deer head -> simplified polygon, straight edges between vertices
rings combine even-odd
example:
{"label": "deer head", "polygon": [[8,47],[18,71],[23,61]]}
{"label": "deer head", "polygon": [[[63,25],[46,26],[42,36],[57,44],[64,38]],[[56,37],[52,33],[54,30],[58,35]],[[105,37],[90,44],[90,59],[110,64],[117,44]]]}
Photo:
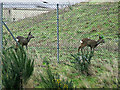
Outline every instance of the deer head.
{"label": "deer head", "polygon": [[31,38],[34,38],[33,34],[32,36],[30,31],[27,38],[28,42],[29,42]]}

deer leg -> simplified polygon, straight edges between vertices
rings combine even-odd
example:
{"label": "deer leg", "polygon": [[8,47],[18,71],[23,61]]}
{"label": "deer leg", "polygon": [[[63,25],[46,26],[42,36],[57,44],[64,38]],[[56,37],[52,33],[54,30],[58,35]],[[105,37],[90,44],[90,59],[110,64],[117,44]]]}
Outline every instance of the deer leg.
{"label": "deer leg", "polygon": [[16,45],[16,49],[18,47],[17,43]]}
{"label": "deer leg", "polygon": [[93,55],[94,53],[94,47],[93,49]]}
{"label": "deer leg", "polygon": [[78,54],[81,47],[82,46],[80,46],[79,45],[78,52]]}
{"label": "deer leg", "polygon": [[28,49],[27,44],[26,46],[27,51]]}
{"label": "deer leg", "polygon": [[81,52],[83,55],[83,48],[81,48]]}
{"label": "deer leg", "polygon": [[90,47],[91,51],[92,53],[92,47]]}
{"label": "deer leg", "polygon": [[81,48],[81,53],[83,53],[83,50],[81,46],[78,48],[78,54]]}
{"label": "deer leg", "polygon": [[83,48],[88,45],[82,43],[80,47],[78,49],[78,53],[81,48],[81,53],[83,53]]}
{"label": "deer leg", "polygon": [[17,51],[18,46],[16,43],[15,51],[16,49]]}
{"label": "deer leg", "polygon": [[80,50],[80,49],[85,45],[81,43],[81,44],[78,49],[78,54]]}
{"label": "deer leg", "polygon": [[91,47],[91,53],[93,56],[94,52],[94,48]]}

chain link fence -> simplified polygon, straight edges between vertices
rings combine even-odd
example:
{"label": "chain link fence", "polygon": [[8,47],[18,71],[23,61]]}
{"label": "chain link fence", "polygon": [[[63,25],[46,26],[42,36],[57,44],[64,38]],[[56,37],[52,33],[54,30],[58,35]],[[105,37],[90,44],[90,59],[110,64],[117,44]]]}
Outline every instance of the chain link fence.
{"label": "chain link fence", "polygon": [[[81,44],[80,42],[83,38],[87,38],[98,41],[100,35],[101,36],[104,37],[105,43],[103,43],[99,45],[95,48],[94,57],[92,58],[91,67],[95,69],[91,69],[91,73],[92,72],[98,73],[99,70],[103,70],[106,72],[103,74],[95,74],[102,77],[101,79],[103,79],[98,83],[102,83],[101,81],[105,82],[106,78],[115,81],[118,75],[118,65],[117,61],[118,57],[118,41],[119,41],[118,37],[119,33],[118,20],[118,16],[119,12],[118,7],[119,6],[117,2],[110,3],[94,3],[80,2],[82,3],[77,3],[73,5],[67,4],[60,4],[38,3],[3,3],[3,22],[5,23],[12,33],[14,37],[21,36],[27,38],[30,31],[35,38],[32,38],[28,43],[28,50],[26,50],[28,54],[32,55],[32,56],[35,60],[35,65],[37,68],[37,70],[35,66],[35,73],[39,70],[39,67],[43,65],[43,61],[44,59],[48,59],[55,70],[57,70],[56,65],[58,59],[62,64],[66,65],[68,64],[72,65],[70,61],[74,59],[71,55],[72,54],[77,54],[78,52],[78,48]],[[3,26],[3,48],[16,48],[16,43],[15,41],[4,25]],[[61,70],[61,74],[62,72],[66,70]],[[68,71],[68,73],[72,73],[73,72]],[[84,49],[88,49],[87,47]],[[57,7],[58,4],[58,9]],[[107,76],[106,74],[107,71]],[[66,75],[69,76],[68,74]]]}
{"label": "chain link fence", "polygon": [[[89,38],[94,40],[98,40],[98,36],[100,35],[104,36],[105,42],[105,44],[101,45],[98,46],[95,50],[100,52],[103,53],[105,49],[106,50],[110,52],[117,52],[118,49],[117,44],[118,40],[116,35],[118,29],[117,25],[118,19],[117,3],[109,3],[97,4],[83,3],[73,5],[67,4],[59,4],[59,53],[59,57],[61,62],[67,60],[69,61],[70,57],[70,53],[77,53],[77,50],[80,45],[80,41],[84,38]],[[3,6],[4,6],[3,11],[3,20],[7,25],[15,37],[20,36],[22,36],[27,37],[29,32],[31,31],[32,35],[36,38],[31,39],[28,43],[28,51],[34,53],[34,57],[35,56],[42,58],[46,57],[52,61],[57,61],[57,48],[58,50],[57,43],[57,4],[52,4],[26,3],[4,3]],[[7,31],[5,27],[3,27],[3,46],[4,48],[13,46],[14,48],[15,46],[15,42],[8,31]]]}
{"label": "chain link fence", "polygon": [[[57,43],[55,35],[57,33],[56,30],[56,7],[57,9],[56,5],[49,5],[49,7],[45,6],[47,5],[33,3],[29,4],[21,3],[16,3],[14,4],[4,4],[5,7],[12,5],[11,8],[4,8],[3,13],[3,18],[9,28],[15,37],[19,36],[23,36],[27,38],[29,32],[31,32],[31,34],[36,38],[31,39],[29,43],[28,41],[28,52],[30,52],[34,53],[33,57],[36,58],[36,56],[40,58],[39,59],[47,56],[48,57],[54,57],[56,60],[57,50]],[[3,35],[4,40],[3,43],[5,47],[11,47],[11,46],[15,48],[15,42],[8,31],[7,31],[5,27],[3,32],[4,36]],[[18,8],[15,7],[18,6]]]}

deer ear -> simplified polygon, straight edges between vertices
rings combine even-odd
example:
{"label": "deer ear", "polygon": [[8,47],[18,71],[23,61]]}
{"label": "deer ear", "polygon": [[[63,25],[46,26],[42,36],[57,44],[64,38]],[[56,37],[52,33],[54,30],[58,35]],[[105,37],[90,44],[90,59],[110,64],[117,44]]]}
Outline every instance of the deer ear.
{"label": "deer ear", "polygon": [[30,31],[28,35],[31,35],[31,33]]}

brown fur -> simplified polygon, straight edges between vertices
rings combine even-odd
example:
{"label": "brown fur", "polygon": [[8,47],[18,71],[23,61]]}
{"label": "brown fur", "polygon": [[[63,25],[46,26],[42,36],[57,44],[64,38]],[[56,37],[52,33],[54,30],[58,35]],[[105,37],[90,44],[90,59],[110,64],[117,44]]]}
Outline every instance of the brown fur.
{"label": "brown fur", "polygon": [[94,51],[94,48],[98,46],[100,43],[104,43],[105,42],[102,37],[99,37],[99,39],[97,41],[86,38],[84,38],[81,40],[82,42],[78,49],[78,53],[79,53],[80,48],[82,53],[82,49],[87,46],[91,48],[91,51],[93,49]]}
{"label": "brown fur", "polygon": [[[26,46],[26,50],[27,48],[28,42],[32,39],[30,38],[34,38],[33,34],[32,36],[30,31],[27,38],[26,38],[22,36],[19,36],[15,38],[18,40],[19,44],[21,44],[23,48],[23,46]],[[16,50],[18,46],[16,42]]]}

